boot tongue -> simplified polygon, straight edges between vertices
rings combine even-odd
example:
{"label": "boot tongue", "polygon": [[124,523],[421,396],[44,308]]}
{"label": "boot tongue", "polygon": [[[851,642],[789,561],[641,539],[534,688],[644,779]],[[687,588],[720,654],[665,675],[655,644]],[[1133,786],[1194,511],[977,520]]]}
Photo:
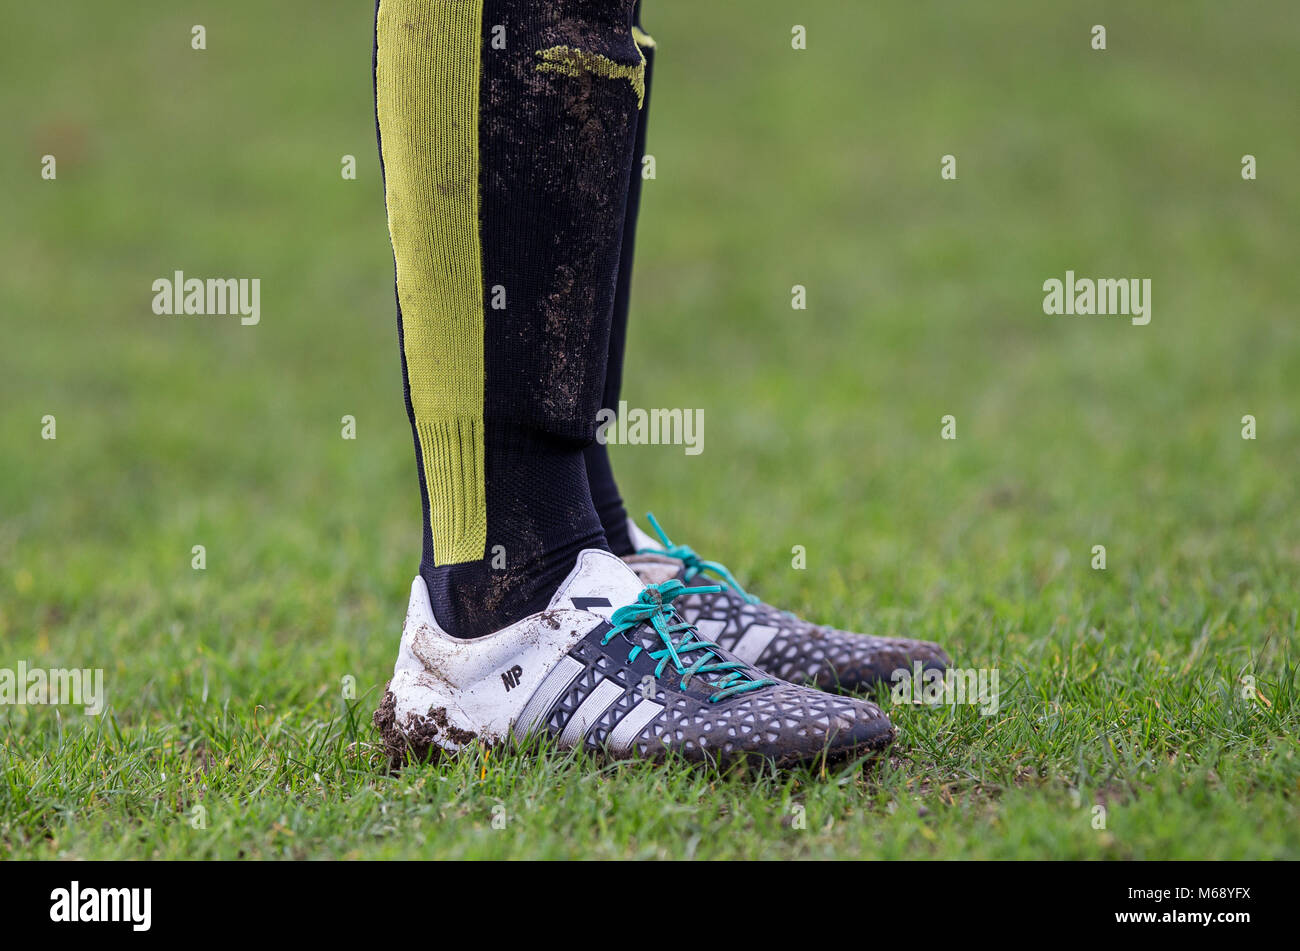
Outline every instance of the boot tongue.
{"label": "boot tongue", "polygon": [[614,610],[635,601],[645,586],[634,572],[612,553],[596,549],[586,549],[579,555],[573,571],[557,590],[549,605],[550,609],[569,608],[586,611],[609,620]]}
{"label": "boot tongue", "polygon": [[[587,549],[580,554],[573,571],[557,591],[550,604],[550,609],[574,608],[598,615],[608,620],[617,608],[636,602],[645,586],[635,573],[616,556],[603,550]],[[630,644],[639,644],[646,652],[661,651],[665,645],[649,623],[641,623],[621,636]],[[711,696],[718,682],[731,676],[731,671],[708,671],[695,676],[687,692],[702,699]],[[700,652],[688,651],[681,659],[688,668],[701,658]],[[681,647],[686,634],[685,630],[671,634],[675,646]],[[759,675],[751,669],[747,673],[751,680]],[[714,654],[709,662],[717,662],[723,658]],[[674,618],[671,624],[681,623]]]}
{"label": "boot tongue", "polygon": [[651,536],[641,529],[634,520],[628,517],[628,532],[630,541],[638,553],[645,549],[661,549],[665,546],[657,539]]}

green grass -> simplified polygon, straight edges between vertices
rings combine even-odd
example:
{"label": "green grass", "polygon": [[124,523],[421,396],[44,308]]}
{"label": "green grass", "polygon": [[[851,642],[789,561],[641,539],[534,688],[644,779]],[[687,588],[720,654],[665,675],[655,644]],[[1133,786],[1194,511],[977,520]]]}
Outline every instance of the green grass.
{"label": "green grass", "polygon": [[[873,768],[774,776],[593,764],[565,754],[487,758],[385,775],[368,718],[390,669],[419,543],[418,492],[399,380],[391,272],[369,96],[370,8],[296,3],[19,5],[0,38],[3,218],[0,222],[0,665],[104,667],[111,711],[97,719],[70,708],[0,707],[0,856],[27,857],[1300,857],[1300,710],[1297,639],[1300,581],[1300,326],[1296,321],[1300,162],[1294,137],[1300,25],[1289,2],[1001,3],[777,4],[650,4],[646,22],[659,45],[650,137],[659,177],[646,185],[625,396],[633,406],[703,407],[706,451],[618,446],[614,461],[632,511],[654,510],[672,536],[727,564],[765,599],[839,626],[942,640],[961,666],[999,670],[1002,708],[994,718],[967,707],[892,707],[901,736],[892,757]],[[262,324],[153,316],[150,282],[175,270],[262,278]],[[1153,279],[1153,322],[1043,316],[1041,283],[1065,273]],[[809,50],[790,50],[792,16],[808,28]],[[1091,24],[1108,25],[1108,51],[1088,49]],[[1259,181],[1241,181],[1242,154],[1258,156]],[[943,154],[958,156],[958,181],[939,180]],[[189,49],[192,23],[207,25],[208,50]],[[808,310],[790,310],[791,285],[808,287]],[[340,179],[341,155],[357,156],[358,181]],[[43,154],[57,155],[57,181],[39,179]],[[958,440],[939,439],[942,415],[957,416]],[[1242,415],[1258,418],[1258,440],[1240,439]],[[358,439],[340,439],[342,415],[357,417]],[[58,440],[40,439],[43,415],[56,416]],[[1095,544],[1107,546],[1106,571],[1089,567]],[[791,569],[792,546],[806,547],[807,570]],[[207,570],[190,568],[196,544],[206,546]]]}

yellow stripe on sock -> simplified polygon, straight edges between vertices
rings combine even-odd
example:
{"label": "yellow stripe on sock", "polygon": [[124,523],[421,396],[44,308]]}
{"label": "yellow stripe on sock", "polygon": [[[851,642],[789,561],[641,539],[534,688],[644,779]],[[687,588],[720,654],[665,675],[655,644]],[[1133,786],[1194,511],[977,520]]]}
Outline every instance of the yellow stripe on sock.
{"label": "yellow stripe on sock", "polygon": [[484,326],[479,225],[479,164],[478,131],[482,0],[381,0],[377,15],[376,104],[382,143],[389,227],[395,257],[408,381],[423,461],[436,563],[442,565],[483,559],[486,543],[483,418]]}

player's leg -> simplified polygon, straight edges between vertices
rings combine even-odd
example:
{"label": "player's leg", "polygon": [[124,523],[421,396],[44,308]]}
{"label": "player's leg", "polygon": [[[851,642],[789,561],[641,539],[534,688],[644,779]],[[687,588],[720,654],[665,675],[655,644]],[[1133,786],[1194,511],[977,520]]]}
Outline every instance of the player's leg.
{"label": "player's leg", "polygon": [[638,116],[644,97],[644,59],[632,36],[630,2],[563,0],[544,4],[519,0],[379,0],[376,17],[375,83],[389,220],[396,262],[403,365],[424,498],[425,557],[411,597],[395,670],[375,719],[395,760],[545,734],[563,746],[597,746],[618,756],[681,754],[696,759],[759,755],[784,763],[877,750],[891,742],[894,728],[876,706],[778,682],[699,638],[672,607],[687,591],[678,579],[647,587],[605,545],[588,486],[582,449],[592,439],[603,394],[616,273]]}
{"label": "player's leg", "polygon": [[[638,0],[634,9],[633,36],[645,60],[645,93],[634,142],[634,152],[628,186],[610,334],[610,343],[601,406],[616,414],[621,390],[637,224],[643,178],[642,167],[646,144],[646,132],[651,96],[655,41],[642,27],[640,17],[642,3]],[[634,553],[635,548],[629,533],[628,515],[615,480],[606,445],[594,441],[585,451],[586,467],[593,502],[611,550],[620,556]]]}
{"label": "player's leg", "polygon": [[626,194],[642,96],[641,57],[630,32],[628,4],[598,0],[541,4],[483,0],[428,3],[382,0],[377,9],[376,102],[391,237],[394,249],[403,371],[415,440],[424,513],[424,555],[420,569],[442,628],[464,638],[481,635],[544,607],[582,549],[606,545],[590,496],[582,450],[593,439],[603,389]]}

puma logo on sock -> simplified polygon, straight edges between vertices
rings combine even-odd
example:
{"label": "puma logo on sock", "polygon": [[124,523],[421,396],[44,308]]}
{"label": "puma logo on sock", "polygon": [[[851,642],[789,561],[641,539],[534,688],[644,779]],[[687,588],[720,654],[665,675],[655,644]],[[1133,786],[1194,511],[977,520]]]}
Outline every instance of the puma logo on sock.
{"label": "puma logo on sock", "polygon": [[627,79],[638,96],[638,110],[643,106],[645,93],[645,59],[638,46],[640,61],[636,66],[617,63],[606,56],[567,46],[556,46],[535,52],[543,61],[536,66],[536,71],[553,72],[572,77],[580,76],[584,72],[610,79]]}

